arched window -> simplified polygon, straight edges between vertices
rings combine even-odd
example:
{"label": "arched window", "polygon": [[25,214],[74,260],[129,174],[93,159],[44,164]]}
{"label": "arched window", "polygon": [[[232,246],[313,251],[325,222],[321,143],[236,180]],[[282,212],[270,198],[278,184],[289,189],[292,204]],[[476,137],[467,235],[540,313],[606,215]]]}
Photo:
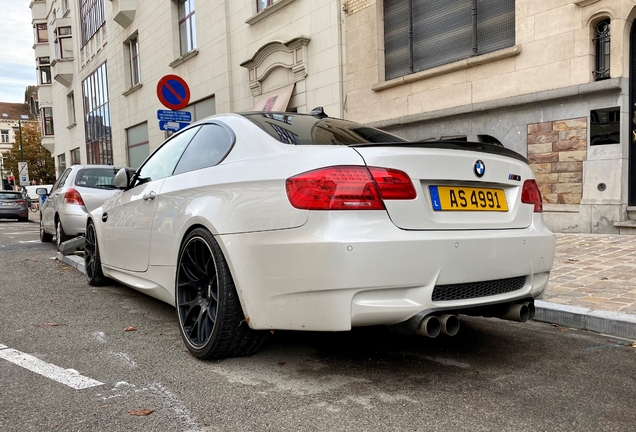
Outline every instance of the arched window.
{"label": "arched window", "polygon": [[610,78],[610,19],[605,19],[597,24],[595,32],[595,37],[594,39],[596,51],[596,67],[593,73],[594,76],[597,81]]}

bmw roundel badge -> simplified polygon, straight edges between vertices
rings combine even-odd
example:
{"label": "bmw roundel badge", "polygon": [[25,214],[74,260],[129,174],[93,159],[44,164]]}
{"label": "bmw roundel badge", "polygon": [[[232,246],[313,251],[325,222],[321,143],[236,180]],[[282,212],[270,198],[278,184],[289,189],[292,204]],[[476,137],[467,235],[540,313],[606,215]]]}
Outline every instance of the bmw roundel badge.
{"label": "bmw roundel badge", "polygon": [[478,160],[475,162],[474,169],[475,174],[477,177],[481,177],[484,175],[485,171],[485,164],[482,160]]}

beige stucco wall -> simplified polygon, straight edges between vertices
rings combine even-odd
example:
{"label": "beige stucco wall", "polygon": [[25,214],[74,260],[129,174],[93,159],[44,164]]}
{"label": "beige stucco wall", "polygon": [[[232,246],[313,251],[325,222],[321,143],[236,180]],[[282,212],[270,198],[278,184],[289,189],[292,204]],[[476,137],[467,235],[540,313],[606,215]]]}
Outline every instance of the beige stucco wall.
{"label": "beige stucco wall", "polygon": [[603,17],[612,18],[611,61],[611,74],[613,78],[628,75],[629,67],[627,50],[633,10],[636,2],[632,0],[601,0],[577,4],[582,0],[516,0],[516,43],[514,47],[384,82],[383,0],[369,0],[369,7],[347,14],[345,40],[347,53],[346,66],[347,99],[346,118],[365,123],[383,121],[421,113],[485,102],[593,82],[593,25]]}

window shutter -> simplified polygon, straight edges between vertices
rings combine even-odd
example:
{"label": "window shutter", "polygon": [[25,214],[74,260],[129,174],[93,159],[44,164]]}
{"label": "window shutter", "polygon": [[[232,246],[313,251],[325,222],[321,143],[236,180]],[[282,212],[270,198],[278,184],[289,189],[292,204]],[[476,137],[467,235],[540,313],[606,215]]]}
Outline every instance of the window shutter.
{"label": "window shutter", "polygon": [[409,29],[409,4],[408,0],[384,0],[384,7],[385,57],[385,79],[388,80],[409,74],[410,52],[408,35]]}
{"label": "window shutter", "polygon": [[478,0],[477,30],[478,38],[478,54],[484,54],[515,45],[515,0]]}
{"label": "window shutter", "polygon": [[424,70],[470,57],[472,53],[472,0],[413,0],[414,53],[414,72]]}

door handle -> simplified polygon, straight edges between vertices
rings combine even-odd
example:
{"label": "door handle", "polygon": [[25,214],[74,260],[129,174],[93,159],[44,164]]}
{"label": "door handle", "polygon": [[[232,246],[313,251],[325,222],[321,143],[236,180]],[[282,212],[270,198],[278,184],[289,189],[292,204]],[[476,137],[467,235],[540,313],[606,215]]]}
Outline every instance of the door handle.
{"label": "door handle", "polygon": [[102,222],[106,222],[108,218],[108,213],[104,213],[102,216]]}
{"label": "door handle", "polygon": [[153,200],[156,197],[156,193],[153,191],[151,191],[143,196],[143,200],[148,202],[149,201]]}

